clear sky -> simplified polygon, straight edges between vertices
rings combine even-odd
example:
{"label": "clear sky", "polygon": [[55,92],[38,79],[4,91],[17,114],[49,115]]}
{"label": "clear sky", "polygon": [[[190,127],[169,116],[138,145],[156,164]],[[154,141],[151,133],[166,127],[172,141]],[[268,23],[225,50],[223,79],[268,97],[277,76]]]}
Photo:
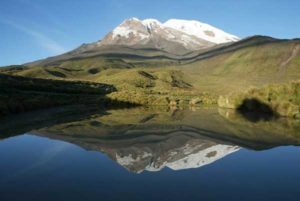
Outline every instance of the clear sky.
{"label": "clear sky", "polygon": [[210,24],[242,38],[256,34],[273,36],[279,38],[300,38],[300,0],[294,0],[193,0],[78,0],[0,0],[0,66],[14,64],[19,64],[59,54],[72,49],[84,43],[97,41],[119,24],[125,19],[132,17],[137,17],[141,19],[150,18],[154,18],[163,22],[170,18],[185,19],[193,19]]}

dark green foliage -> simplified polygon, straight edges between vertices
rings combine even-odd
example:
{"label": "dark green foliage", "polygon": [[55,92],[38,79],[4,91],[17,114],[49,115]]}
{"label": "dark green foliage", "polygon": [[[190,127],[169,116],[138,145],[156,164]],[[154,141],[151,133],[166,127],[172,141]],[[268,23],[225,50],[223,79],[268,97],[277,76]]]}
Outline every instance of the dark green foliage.
{"label": "dark green foliage", "polygon": [[3,91],[19,90],[32,91],[47,92],[60,93],[93,94],[105,94],[110,93],[116,90],[112,85],[97,83],[78,81],[52,80],[48,79],[28,78],[19,76],[15,76],[0,74],[0,89],[3,93]]}
{"label": "dark green foliage", "polygon": [[108,99],[105,95],[116,90],[113,86],[105,84],[85,82],[78,81],[74,82],[58,80],[37,79],[6,75],[0,74],[0,115],[6,115],[12,113],[18,113],[33,110],[63,105],[72,105],[83,104],[90,105],[95,104],[103,106],[130,106],[129,102],[122,102]]}
{"label": "dark green foliage", "polygon": [[[276,84],[270,85],[260,88],[254,88],[249,90],[245,92],[236,93],[223,97],[222,95],[219,99],[218,103],[220,107],[229,108],[240,108],[242,107],[252,111],[259,110],[262,112],[266,112],[266,108],[270,110],[275,114],[282,116],[290,117],[299,118],[300,110],[300,81],[296,82],[292,82],[288,84]],[[256,100],[256,103],[259,102],[260,104],[253,104],[255,103],[247,100]],[[244,104],[247,102],[249,104]]]}
{"label": "dark green foliage", "polygon": [[65,74],[58,71],[55,71],[47,70],[45,71],[52,75],[56,77],[62,78],[66,78],[67,76]]}

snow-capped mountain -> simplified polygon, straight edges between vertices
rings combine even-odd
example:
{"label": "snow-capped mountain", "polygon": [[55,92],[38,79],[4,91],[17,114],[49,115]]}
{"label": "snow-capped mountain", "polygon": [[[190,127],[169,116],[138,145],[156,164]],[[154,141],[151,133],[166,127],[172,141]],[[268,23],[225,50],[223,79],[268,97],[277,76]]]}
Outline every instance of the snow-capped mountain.
{"label": "snow-capped mountain", "polygon": [[179,53],[202,49],[214,46],[214,45],[224,43],[239,41],[239,38],[233,35],[227,33],[210,25],[195,21],[171,19],[164,23],[159,22],[158,20],[152,19],[140,20],[136,18],[132,18],[127,20],[126,20],[118,26],[111,32],[105,36],[103,40],[98,42],[97,45],[119,45],[141,47],[149,47],[164,50],[171,53],[177,52]]}
{"label": "snow-capped mountain", "polygon": [[193,21],[172,19],[162,23],[155,19],[150,19],[140,20],[136,18],[132,18],[124,21],[105,36],[103,39],[93,43],[84,44],[77,48],[64,54],[30,63],[26,65],[47,65],[49,64],[76,58],[87,58],[96,56],[109,54],[120,55],[128,54],[143,57],[149,57],[162,56],[167,58],[180,59],[186,57],[188,55],[193,55],[193,51],[202,50],[224,43],[234,42],[239,40],[239,38],[214,27],[197,21]]}

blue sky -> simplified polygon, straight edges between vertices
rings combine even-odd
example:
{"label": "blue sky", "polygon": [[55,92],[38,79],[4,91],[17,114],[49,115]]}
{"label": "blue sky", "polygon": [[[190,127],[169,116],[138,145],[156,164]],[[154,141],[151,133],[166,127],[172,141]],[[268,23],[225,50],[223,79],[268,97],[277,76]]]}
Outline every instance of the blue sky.
{"label": "blue sky", "polygon": [[93,42],[99,40],[108,32],[127,18],[133,17],[137,17],[141,19],[150,18],[155,18],[163,22],[170,18],[187,19],[192,19],[207,23],[243,38],[255,34],[267,35],[279,38],[300,38],[300,1],[296,0],[253,0],[249,1],[243,0],[154,0],[147,1],[139,0],[0,0],[0,66],[14,64],[19,64],[59,54],[72,49],[84,43]]}

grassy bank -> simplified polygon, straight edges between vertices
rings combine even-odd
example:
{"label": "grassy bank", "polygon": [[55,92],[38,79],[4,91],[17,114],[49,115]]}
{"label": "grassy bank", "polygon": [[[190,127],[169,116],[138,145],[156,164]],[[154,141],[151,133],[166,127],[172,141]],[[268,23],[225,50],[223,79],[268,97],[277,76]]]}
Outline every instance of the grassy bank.
{"label": "grassy bank", "polygon": [[4,75],[0,74],[0,114],[3,115],[46,108],[64,105],[87,104],[95,104],[103,106],[110,105],[127,105],[127,103],[109,99],[106,95],[116,90],[113,86],[105,84],[77,81],[75,82],[59,80],[53,80],[30,78],[16,76]]}
{"label": "grassy bank", "polygon": [[250,111],[268,112],[272,112],[277,115],[287,117],[300,118],[300,81],[296,81],[285,84],[276,84],[270,85],[260,88],[253,88],[243,93],[234,93],[230,95],[224,96],[220,96],[218,103],[219,106],[225,108],[244,109]]}

